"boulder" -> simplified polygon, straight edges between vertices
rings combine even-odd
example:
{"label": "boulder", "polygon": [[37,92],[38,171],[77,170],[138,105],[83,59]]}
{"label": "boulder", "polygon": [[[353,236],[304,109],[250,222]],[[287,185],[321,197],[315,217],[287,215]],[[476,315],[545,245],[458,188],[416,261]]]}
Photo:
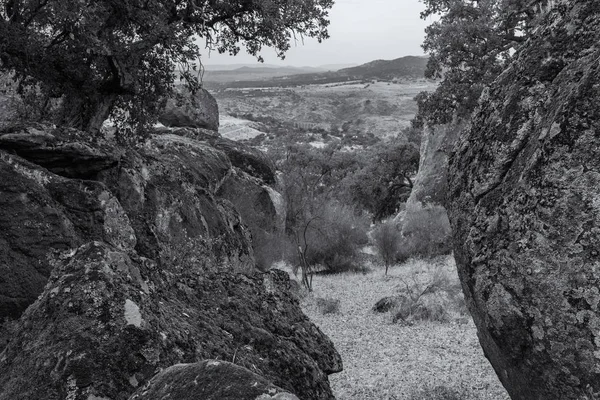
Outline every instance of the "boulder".
{"label": "boulder", "polygon": [[600,93],[600,1],[583,0],[558,4],[518,52],[510,66],[483,94],[470,126],[463,131],[450,163],[448,210],[454,234],[454,251],[468,307],[474,318],[482,348],[513,400],[600,399],[600,111],[598,104]]}
{"label": "boulder", "polygon": [[231,202],[252,234],[252,241],[257,267],[263,270],[269,269],[274,261],[278,260],[281,255],[279,247],[276,243],[285,228],[286,208],[284,198],[278,191],[277,175],[274,164],[264,153],[245,144],[225,139],[210,140],[211,145],[225,153],[232,162],[233,170],[221,186],[217,195]]}
{"label": "boulder", "polygon": [[172,98],[167,101],[165,108],[157,120],[167,127],[182,127],[203,128],[217,132],[219,125],[219,112],[216,100],[211,94],[204,89],[201,89],[193,95],[183,90],[179,92]]}
{"label": "boulder", "polygon": [[228,200],[232,203],[241,216],[244,223],[251,227],[259,227],[263,230],[270,232],[283,229],[281,222],[284,220],[280,218],[282,211],[275,206],[283,200],[276,196],[279,194],[272,188],[268,186],[262,181],[236,168],[229,177],[225,180],[218,193],[219,196]]}
{"label": "boulder", "polygon": [[136,243],[135,234],[123,209],[107,187],[99,182],[68,179],[59,176],[18,156],[0,151],[0,319],[18,317],[40,294],[51,272],[53,259],[62,257],[71,250],[90,240],[102,240],[125,251],[132,251]]}
{"label": "boulder", "polygon": [[273,162],[266,154],[259,150],[239,142],[223,138],[219,138],[210,142],[212,146],[224,152],[231,161],[233,166],[241,170],[249,175],[261,180],[266,185],[276,185],[276,168]]}
{"label": "boulder", "polygon": [[81,400],[104,398],[115,400],[126,399],[162,369],[181,363],[194,363],[209,359],[232,360],[237,365],[262,376],[261,384],[269,382],[304,399],[334,399],[326,375],[342,370],[341,359],[328,338],[302,313],[298,303],[289,292],[289,279],[283,271],[246,275],[224,270],[216,272],[206,269],[201,261],[183,268],[176,264],[158,266],[154,261],[125,252],[102,242],[95,241],[84,245],[69,257],[57,261],[48,284],[38,300],[27,309],[13,330],[15,334],[0,357],[0,400],[18,399],[39,400],[51,398]]}
{"label": "boulder", "polygon": [[276,386],[271,382],[245,368],[229,362],[216,360],[207,360],[193,364],[180,364],[172,366],[159,373],[146,385],[135,393],[129,400],[150,400],[171,398],[181,400],[300,400],[296,396]]}
{"label": "boulder", "polygon": [[401,305],[406,298],[407,297],[400,295],[395,296],[387,296],[381,299],[373,306],[372,311],[378,313],[385,313],[394,309]]}
{"label": "boulder", "polygon": [[137,252],[144,257],[182,264],[204,256],[203,251],[209,249],[214,258],[213,267],[220,265],[247,270],[253,269],[253,255],[250,234],[231,204],[217,196],[217,192],[232,171],[231,163],[225,154],[204,142],[173,134],[152,135],[142,146],[126,153],[118,166],[99,175],[99,179],[109,187],[120,202],[130,219],[138,239]]}

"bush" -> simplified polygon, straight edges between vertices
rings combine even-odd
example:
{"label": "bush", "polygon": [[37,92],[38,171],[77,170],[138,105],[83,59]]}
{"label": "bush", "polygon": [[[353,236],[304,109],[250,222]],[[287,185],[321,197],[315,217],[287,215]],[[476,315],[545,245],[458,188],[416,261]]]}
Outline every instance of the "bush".
{"label": "bush", "polygon": [[450,321],[452,317],[450,311],[454,311],[462,315],[466,308],[462,309],[459,303],[462,302],[464,305],[460,284],[452,280],[448,273],[438,268],[429,279],[420,282],[414,274],[411,281],[402,280],[403,284],[397,305],[393,310],[393,322],[400,321],[404,323],[411,324],[416,321],[433,321],[445,323]]}
{"label": "bush", "polygon": [[330,273],[337,273],[351,271],[357,272],[362,270],[360,266],[359,249],[368,243],[367,231],[369,224],[368,218],[363,215],[356,215],[353,210],[349,207],[331,202],[324,204],[318,216],[312,222],[306,232],[306,242],[307,247],[306,258],[309,265],[322,265]]}
{"label": "bush", "polygon": [[411,203],[407,205],[404,217],[402,221],[402,239],[398,256],[398,261],[404,261],[412,257],[425,258],[432,258],[441,255],[449,254],[451,251],[451,229],[446,210],[440,205],[416,203]]}
{"label": "bush", "polygon": [[400,227],[394,220],[390,219],[391,220],[384,221],[375,228],[372,234],[374,244],[379,256],[385,265],[385,274],[387,275],[389,266],[393,264],[396,261],[398,253],[400,249],[402,238]]}
{"label": "bush", "polygon": [[411,400],[425,400],[423,399],[432,400],[466,400],[475,398],[464,387],[459,389],[446,386],[438,385],[437,386],[427,387],[420,390],[411,394],[409,398]]}
{"label": "bush", "polygon": [[316,303],[320,313],[324,315],[329,314],[335,314],[339,313],[340,309],[340,300],[336,299],[328,298],[316,298]]}

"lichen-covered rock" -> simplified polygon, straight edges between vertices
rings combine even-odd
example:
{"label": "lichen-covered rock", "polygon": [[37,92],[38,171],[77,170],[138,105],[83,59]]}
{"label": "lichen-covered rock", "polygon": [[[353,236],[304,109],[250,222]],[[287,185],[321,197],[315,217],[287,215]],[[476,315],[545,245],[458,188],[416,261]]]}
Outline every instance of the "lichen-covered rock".
{"label": "lichen-covered rock", "polygon": [[56,175],[19,157],[0,150],[0,320],[6,317],[16,318],[39,296],[50,274],[54,258],[90,240],[102,240],[126,251],[132,251],[137,241],[127,216],[116,199],[104,184],[99,182],[67,179]]}
{"label": "lichen-covered rock", "polygon": [[231,163],[224,153],[203,142],[173,134],[153,135],[143,146],[127,153],[117,167],[100,175],[99,179],[106,183],[111,189],[129,216],[138,239],[137,251],[143,256],[154,259],[167,258],[166,262],[185,262],[202,256],[203,245],[209,245],[217,265],[235,266],[244,270],[253,269],[253,255],[250,234],[230,203],[219,198],[216,193],[232,171]]}
{"label": "lichen-covered rock", "polygon": [[519,400],[598,399],[600,395],[600,109],[600,1],[583,0],[559,4],[516,55],[513,63],[481,97],[480,106],[469,127],[462,134],[455,153],[451,158],[448,209],[454,233],[455,256],[469,308],[473,316],[484,351],[512,398]]}
{"label": "lichen-covered rock", "polygon": [[174,264],[159,267],[151,260],[131,255],[100,242],[92,242],[81,247],[70,257],[58,262],[42,295],[22,316],[15,329],[15,334],[0,357],[0,400],[26,400],[59,399],[86,400],[93,398],[125,399],[162,369],[178,363],[193,363],[208,359],[235,360],[236,364],[260,375],[270,382],[305,399],[333,399],[326,375],[341,370],[341,359],[328,338],[302,313],[298,304],[289,292],[289,280],[283,271],[249,275],[205,269],[201,261],[184,267]]}
{"label": "lichen-covered rock", "polygon": [[276,386],[271,382],[245,368],[229,362],[217,360],[207,360],[193,364],[180,364],[170,367],[158,374],[146,385],[135,393],[129,400],[148,400],[165,399],[190,400],[299,400],[296,396]]}
{"label": "lichen-covered rock", "polygon": [[181,127],[204,128],[214,131],[218,131],[219,121],[219,112],[217,103],[213,96],[205,90],[201,89],[194,95],[190,95],[189,93],[182,91],[173,98],[169,99],[164,110],[158,119],[163,124],[168,127]]}
{"label": "lichen-covered rock", "polygon": [[234,169],[234,172],[225,180],[218,193],[218,195],[230,201],[238,211],[242,217],[243,221],[250,226],[255,227],[259,227],[266,231],[272,232],[282,228],[279,223],[282,219],[280,216],[281,211],[276,208],[273,196],[277,196],[277,192],[262,181],[238,169]]}

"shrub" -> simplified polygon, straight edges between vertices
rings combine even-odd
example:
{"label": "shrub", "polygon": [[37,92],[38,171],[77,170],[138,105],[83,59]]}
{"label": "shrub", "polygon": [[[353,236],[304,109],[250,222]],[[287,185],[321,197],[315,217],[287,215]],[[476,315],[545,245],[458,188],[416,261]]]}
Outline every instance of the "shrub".
{"label": "shrub", "polygon": [[404,323],[411,324],[416,321],[433,321],[445,323],[451,321],[451,315],[450,311],[455,311],[460,312],[457,302],[462,298],[462,294],[460,284],[452,280],[447,272],[438,267],[430,278],[424,281],[418,279],[413,275],[411,281],[403,280],[400,299],[393,311],[393,322],[401,321]]}
{"label": "shrub", "polygon": [[372,236],[374,244],[379,256],[384,263],[385,267],[385,273],[387,276],[389,266],[395,262],[401,245],[402,237],[399,224],[397,224],[394,220],[390,219],[379,224],[373,231]]}
{"label": "shrub", "polygon": [[402,239],[398,256],[398,261],[404,261],[411,257],[430,258],[451,253],[451,229],[446,210],[440,205],[416,203],[411,203],[407,205],[404,217],[402,221]]}
{"label": "shrub", "polygon": [[459,389],[441,385],[435,385],[437,386],[426,387],[419,390],[410,394],[409,400],[421,400],[425,399],[430,400],[464,400],[473,399],[473,395],[470,394],[466,388],[462,387]]}
{"label": "shrub", "polygon": [[324,315],[329,314],[335,314],[339,313],[340,309],[340,300],[331,298],[316,298],[317,307],[320,313]]}
{"label": "shrub", "polygon": [[306,260],[309,265],[323,265],[328,273],[337,273],[349,271],[361,271],[359,256],[359,248],[368,243],[367,230],[370,222],[366,216],[355,214],[352,208],[332,202],[325,203],[318,215],[312,222],[306,232],[306,241],[301,244],[307,244]]}

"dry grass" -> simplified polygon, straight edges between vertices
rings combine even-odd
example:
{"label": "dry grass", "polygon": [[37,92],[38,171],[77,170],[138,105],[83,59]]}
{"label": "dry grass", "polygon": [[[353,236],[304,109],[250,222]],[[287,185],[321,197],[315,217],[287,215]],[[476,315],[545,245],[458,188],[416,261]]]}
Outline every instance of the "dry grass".
{"label": "dry grass", "polygon": [[[330,376],[331,385],[338,400],[431,399],[508,399],[492,368],[485,358],[477,340],[475,328],[470,318],[454,313],[449,323],[423,321],[410,325],[392,324],[392,313],[378,314],[371,311],[374,304],[383,297],[397,294],[404,280],[416,278],[427,281],[435,271],[441,268],[453,273],[453,279],[457,279],[453,259],[449,257],[435,263],[411,260],[405,264],[391,268],[388,277],[384,277],[382,266],[365,275],[348,273],[330,276],[318,276],[314,278],[314,292],[301,301],[305,312],[332,340],[343,358],[344,372]],[[336,313],[323,314],[317,303],[317,298],[331,298],[340,300],[339,309]]]}

